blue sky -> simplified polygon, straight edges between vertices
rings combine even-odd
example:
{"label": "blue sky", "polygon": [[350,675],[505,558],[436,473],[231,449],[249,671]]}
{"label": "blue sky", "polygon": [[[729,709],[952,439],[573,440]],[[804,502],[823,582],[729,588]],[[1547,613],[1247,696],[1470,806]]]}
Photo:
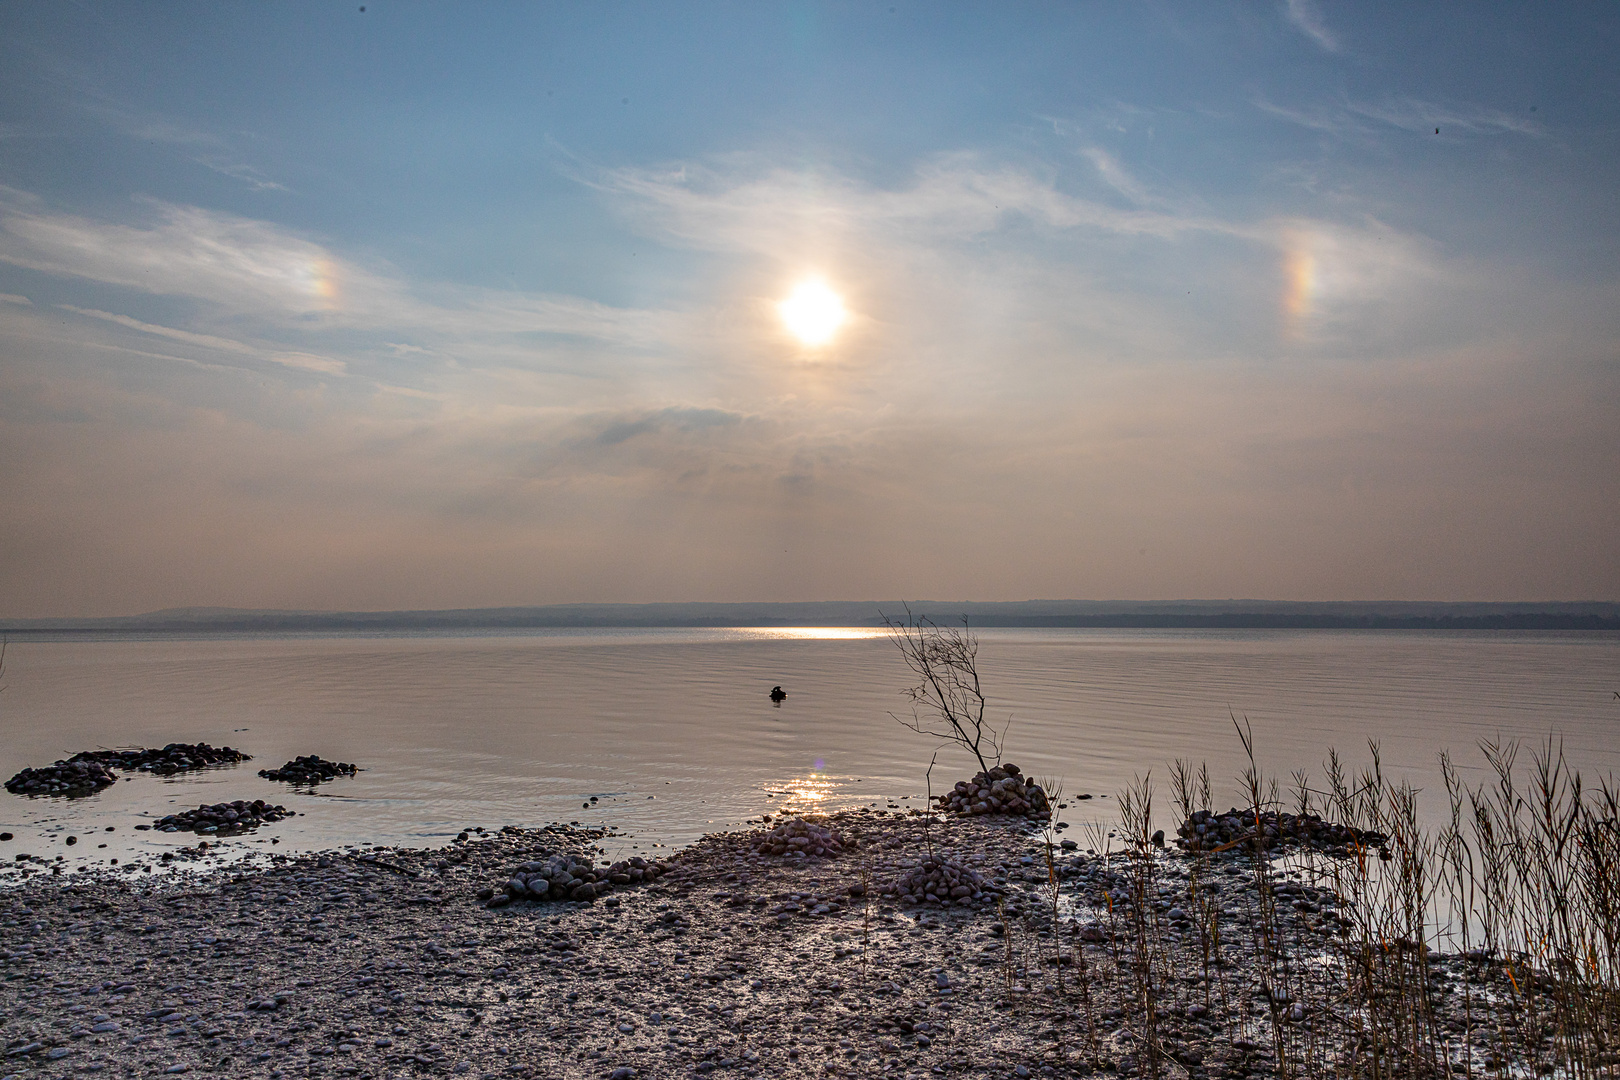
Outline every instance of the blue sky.
{"label": "blue sky", "polygon": [[[1620,168],[1620,19],[1609,6],[1032,4],[434,5],[0,4],[0,615],[110,614],[184,605],[373,608],[610,601],[937,597],[1537,599],[1620,597]],[[841,295],[849,316],[829,345],[806,347],[785,330],[776,304],[811,276]]]}

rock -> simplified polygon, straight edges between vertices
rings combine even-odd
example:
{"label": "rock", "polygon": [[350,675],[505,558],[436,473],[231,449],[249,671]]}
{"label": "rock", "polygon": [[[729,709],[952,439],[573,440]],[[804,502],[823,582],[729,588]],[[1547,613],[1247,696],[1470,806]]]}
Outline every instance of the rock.
{"label": "rock", "polygon": [[264,824],[278,821],[292,815],[284,806],[270,804],[262,800],[244,800],[200,806],[196,809],[168,815],[154,822],[156,829],[166,832],[190,831],[208,835],[229,835],[252,830]]}
{"label": "rock", "polygon": [[88,794],[116,783],[117,777],[108,766],[93,762],[58,761],[54,764],[37,769],[25,768],[6,781],[5,788],[12,793],[25,795],[66,796]]}
{"label": "rock", "polygon": [[332,762],[315,755],[296,757],[277,770],[260,770],[259,775],[269,780],[308,785],[314,785],[343,776],[354,776],[360,769],[352,763]]}
{"label": "rock", "polygon": [[171,743],[160,749],[137,748],[83,752],[39,769],[26,768],[7,781],[5,788],[17,794],[40,795],[75,795],[89,793],[116,783],[118,778],[113,769],[148,771],[166,774],[218,764],[251,760],[248,755],[228,747],[215,748],[206,743],[192,744]]}
{"label": "rock", "polygon": [[616,888],[627,888],[639,883],[655,880],[669,870],[668,864],[636,857],[600,867],[589,856],[571,852],[555,852],[545,856],[526,860],[512,870],[502,886],[480,890],[479,898],[488,900],[488,907],[502,907],[514,901],[558,901],[566,899],[587,902],[606,895]]}
{"label": "rock", "polygon": [[1252,811],[1233,808],[1220,816],[1208,810],[1197,810],[1177,829],[1176,845],[1189,852],[1203,851],[1269,849],[1281,846],[1300,845],[1335,855],[1345,855],[1364,848],[1382,848],[1387,838],[1379,834],[1325,821],[1316,814],[1297,814],[1267,810],[1257,815]]}
{"label": "rock", "polygon": [[1046,794],[1039,785],[1023,776],[1018,766],[1010,763],[1003,763],[986,772],[980,772],[971,781],[959,781],[953,789],[935,798],[940,809],[964,815],[1004,814],[1044,820],[1050,820],[1051,806]]}
{"label": "rock", "polygon": [[753,848],[759,855],[782,856],[796,858],[815,857],[832,858],[858,846],[854,838],[841,835],[819,818],[794,817],[777,825],[764,834]]}
{"label": "rock", "polygon": [[189,744],[171,743],[160,749],[135,748],[109,751],[82,752],[69,760],[94,762],[120,769],[144,771],[167,774],[201,768],[217,764],[234,763],[251,760],[251,756],[230,747],[214,747],[206,743]]}
{"label": "rock", "polygon": [[877,887],[879,894],[894,897],[904,904],[931,903],[943,906],[954,904],[962,905],[1001,893],[995,885],[976,871],[954,860],[938,856],[929,856],[920,861],[918,865],[890,884]]}

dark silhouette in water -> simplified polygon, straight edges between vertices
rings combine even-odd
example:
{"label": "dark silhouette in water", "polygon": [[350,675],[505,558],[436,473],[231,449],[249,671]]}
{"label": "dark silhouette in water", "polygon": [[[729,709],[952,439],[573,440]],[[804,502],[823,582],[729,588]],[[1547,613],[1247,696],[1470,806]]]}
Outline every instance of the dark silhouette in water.
{"label": "dark silhouette in water", "polygon": [[778,707],[788,694],[779,686],[774,686],[769,695],[773,703]]}

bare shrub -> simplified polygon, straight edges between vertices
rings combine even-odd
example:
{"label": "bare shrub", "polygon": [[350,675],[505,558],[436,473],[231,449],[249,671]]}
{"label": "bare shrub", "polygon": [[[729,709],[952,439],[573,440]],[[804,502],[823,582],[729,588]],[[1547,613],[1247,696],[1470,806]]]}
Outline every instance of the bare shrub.
{"label": "bare shrub", "polygon": [[977,668],[978,640],[966,627],[942,626],[925,617],[916,616],[907,608],[904,622],[883,617],[890,636],[918,681],[904,691],[913,706],[910,719],[891,714],[900,724],[915,732],[956,744],[975,756],[985,774],[1000,762],[1006,725],[999,732],[986,717],[986,700]]}

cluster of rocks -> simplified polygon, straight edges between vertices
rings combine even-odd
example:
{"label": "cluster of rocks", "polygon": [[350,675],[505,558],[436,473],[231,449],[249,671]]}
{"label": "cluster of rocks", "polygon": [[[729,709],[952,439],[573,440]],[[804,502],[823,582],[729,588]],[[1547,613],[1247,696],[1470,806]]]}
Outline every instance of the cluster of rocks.
{"label": "cluster of rocks", "polygon": [[207,835],[229,835],[254,829],[263,824],[281,820],[292,815],[284,806],[269,804],[261,799],[252,801],[240,800],[200,806],[194,810],[168,815],[156,821],[151,828],[164,832],[190,831]]}
{"label": "cluster of rocks", "polygon": [[1177,845],[1190,852],[1261,848],[1267,849],[1290,844],[1297,844],[1342,856],[1357,848],[1382,848],[1388,838],[1380,834],[1326,821],[1316,814],[1297,814],[1268,810],[1258,813],[1234,808],[1219,816],[1208,810],[1195,811],[1178,829]]}
{"label": "cluster of rocks", "polygon": [[339,776],[353,776],[360,770],[355,764],[329,761],[321,758],[317,755],[298,756],[277,770],[259,770],[259,776],[275,781],[312,785],[331,780]]}
{"label": "cluster of rocks", "polygon": [[892,883],[878,888],[879,894],[896,897],[902,904],[930,903],[943,906],[955,904],[963,906],[1000,893],[998,887],[973,869],[947,857],[930,856],[921,860],[918,865]]}
{"label": "cluster of rocks", "polygon": [[217,764],[234,763],[251,760],[251,756],[230,747],[214,747],[207,743],[186,744],[171,743],[161,748],[135,748],[81,752],[69,760],[73,762],[92,762],[125,770],[168,774]]}
{"label": "cluster of rocks", "polygon": [[670,869],[668,864],[638,856],[598,868],[590,857],[570,854],[554,854],[546,858],[524,862],[514,870],[499,892],[489,887],[480,891],[479,898],[492,908],[503,907],[515,901],[592,901],[611,892],[616,887],[625,887],[657,879]]}
{"label": "cluster of rocks", "polygon": [[25,768],[5,782],[6,790],[15,794],[30,795],[75,795],[92,793],[117,782],[117,776],[107,766],[93,762],[59,760],[51,765],[40,768]]}
{"label": "cluster of rocks", "polygon": [[830,858],[857,847],[854,837],[846,837],[826,823],[795,816],[777,825],[766,833],[755,847],[756,853],[763,855]]}
{"label": "cluster of rocks", "polygon": [[980,772],[970,781],[959,781],[952,790],[936,797],[940,809],[966,815],[1007,814],[1045,820],[1050,819],[1051,807],[1045,791],[1035,782],[1023,776],[1019,767],[1010,763],[1003,763],[986,772]]}
{"label": "cluster of rocks", "polygon": [[206,743],[190,744],[171,743],[160,749],[135,748],[83,752],[41,768],[25,768],[7,781],[4,787],[10,792],[27,795],[76,795],[92,793],[116,783],[118,778],[113,769],[170,773],[217,764],[251,760],[248,755],[228,747],[215,748]]}

